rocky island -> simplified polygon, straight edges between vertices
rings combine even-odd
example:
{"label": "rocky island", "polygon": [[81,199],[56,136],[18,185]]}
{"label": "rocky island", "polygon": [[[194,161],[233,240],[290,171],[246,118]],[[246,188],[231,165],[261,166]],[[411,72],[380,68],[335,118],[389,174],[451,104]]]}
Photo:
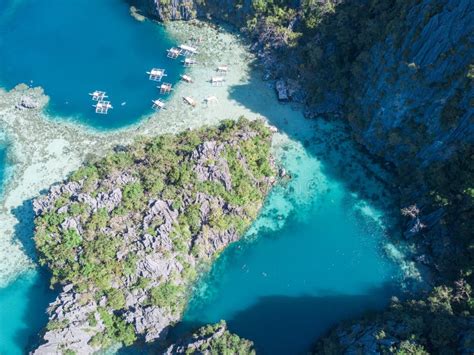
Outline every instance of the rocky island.
{"label": "rocky island", "polygon": [[114,152],[102,159],[84,166],[72,174],[68,180],[51,188],[47,194],[34,201],[35,219],[35,241],[40,257],[40,263],[47,266],[52,272],[51,285],[62,289],[48,311],[50,316],[44,337],[45,342],[33,353],[38,354],[66,353],[88,354],[116,343],[130,345],[138,339],[149,341],[165,338],[169,326],[178,321],[186,303],[186,295],[198,272],[206,267],[228,244],[238,240],[258,213],[266,195],[275,181],[275,168],[270,154],[271,130],[263,122],[241,119],[237,122],[225,120],[219,127],[188,131],[175,136],[169,135],[138,139],[136,143],[127,147],[116,147]]}
{"label": "rocky island", "polygon": [[177,354],[228,354],[251,355],[255,355],[256,352],[251,341],[241,338],[237,335],[230,333],[227,329],[227,324],[222,320],[220,323],[213,325],[203,326],[190,336],[183,339],[167,348],[164,354],[168,355]]}

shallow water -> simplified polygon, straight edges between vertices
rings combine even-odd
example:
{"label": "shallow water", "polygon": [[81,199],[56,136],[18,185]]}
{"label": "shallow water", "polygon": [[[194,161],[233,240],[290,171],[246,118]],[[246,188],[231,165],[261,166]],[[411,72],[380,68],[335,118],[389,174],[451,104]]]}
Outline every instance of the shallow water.
{"label": "shallow water", "polygon": [[[138,121],[141,116],[151,112],[151,100],[160,97],[156,82],[149,81],[145,72],[153,67],[166,68],[168,75],[164,80],[174,84],[183,70],[180,63],[166,58],[166,49],[174,44],[162,27],[148,21],[141,23],[130,16],[128,5],[123,0],[103,0],[99,1],[77,0],[73,1],[49,0],[47,4],[40,0],[2,0],[0,6],[0,63],[0,85],[9,89],[20,83],[42,86],[51,99],[48,109],[49,113],[56,117],[70,117],[96,128],[106,129],[122,127]],[[95,90],[102,90],[107,92],[114,108],[108,115],[96,115],[89,94]]]}
{"label": "shallow water", "polygon": [[4,186],[4,181],[6,176],[7,164],[7,146],[0,143],[0,199],[2,198]]}
{"label": "shallow water", "polygon": [[293,179],[288,186],[277,187],[271,194],[261,215],[245,239],[227,249],[196,288],[183,322],[174,331],[174,336],[204,323],[215,322],[225,318],[231,330],[254,341],[258,350],[268,354],[295,354],[305,352],[320,335],[336,322],[385,305],[392,294],[396,294],[399,272],[395,265],[385,258],[381,248],[385,231],[373,210],[339,183],[329,180],[322,172],[321,163],[298,145],[290,145],[283,153],[281,158],[286,168],[291,171]]}

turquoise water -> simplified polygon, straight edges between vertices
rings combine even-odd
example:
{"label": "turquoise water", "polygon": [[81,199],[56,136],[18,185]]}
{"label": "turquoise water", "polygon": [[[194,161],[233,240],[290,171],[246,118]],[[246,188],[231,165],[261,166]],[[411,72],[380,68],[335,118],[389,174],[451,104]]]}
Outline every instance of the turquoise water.
{"label": "turquoise water", "polygon": [[4,180],[6,176],[7,162],[7,148],[4,144],[3,146],[0,142],[0,200],[1,198],[3,193],[4,185]]}
{"label": "turquoise water", "polygon": [[397,294],[398,269],[386,259],[381,248],[385,231],[375,211],[340,184],[327,178],[323,173],[321,163],[300,147],[295,146],[287,149],[283,156],[284,165],[292,172],[293,179],[288,186],[278,187],[272,192],[261,215],[247,237],[242,241],[227,249],[197,286],[182,323],[173,332],[174,337],[199,325],[226,319],[231,330],[254,341],[258,350],[266,354],[297,354],[306,352],[314,341],[338,321],[356,316],[366,311],[381,308],[387,303],[391,295]]}
{"label": "turquoise water", "polygon": [[[130,17],[128,5],[122,0],[103,0],[99,1],[79,0],[68,1],[60,0],[48,0],[47,4],[40,0],[1,0],[0,5],[0,85],[9,89],[20,83],[42,86],[51,99],[48,111],[54,116],[70,116],[76,120],[96,128],[106,129],[122,127],[138,121],[142,115],[151,112],[151,100],[160,96],[155,82],[149,81],[145,72],[153,67],[164,68],[168,71],[167,82],[176,83],[182,70],[180,63],[166,58],[166,49],[174,45],[163,28],[148,21],[141,23]],[[95,114],[89,94],[95,90],[107,91],[114,108],[107,116]]]}
{"label": "turquoise water", "polygon": [[[49,276],[42,272],[31,270],[19,276],[19,278],[6,287],[0,289],[0,354],[19,355],[28,353],[39,340],[38,334],[47,323],[47,319],[46,310],[49,303],[54,300],[55,294],[49,288]],[[7,156],[7,145],[0,145],[0,203],[2,199],[3,189],[11,167],[8,163]]]}
{"label": "turquoise water", "polygon": [[35,271],[29,271],[7,287],[0,289],[0,354],[17,355],[25,354],[32,350],[39,340],[38,334],[47,323],[47,319],[46,310],[48,305],[54,298],[54,293],[48,287],[48,277]]}

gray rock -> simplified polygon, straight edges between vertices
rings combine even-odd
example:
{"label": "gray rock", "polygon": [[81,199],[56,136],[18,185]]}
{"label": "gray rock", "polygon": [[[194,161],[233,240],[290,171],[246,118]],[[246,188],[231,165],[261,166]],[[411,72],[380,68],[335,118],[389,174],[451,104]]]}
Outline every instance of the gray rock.
{"label": "gray rock", "polygon": [[289,101],[289,97],[287,85],[285,81],[283,80],[279,80],[275,82],[275,87],[277,94],[278,100],[281,101]]}

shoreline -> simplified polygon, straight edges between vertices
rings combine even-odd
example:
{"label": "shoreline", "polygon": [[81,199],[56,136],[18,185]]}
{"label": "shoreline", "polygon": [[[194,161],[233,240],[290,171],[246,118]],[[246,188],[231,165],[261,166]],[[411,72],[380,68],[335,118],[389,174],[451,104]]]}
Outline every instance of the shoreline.
{"label": "shoreline", "polygon": [[[261,79],[262,72],[254,66],[256,58],[235,34],[221,30],[202,22],[192,23],[174,22],[166,25],[169,34],[179,42],[197,36],[204,38],[200,46],[201,54],[196,57],[200,63],[187,72],[195,79],[193,84],[180,82],[167,103],[167,110],[148,116],[130,126],[111,132],[100,132],[82,124],[50,119],[43,110],[49,99],[40,89],[21,86],[9,92],[0,91],[0,119],[5,125],[5,134],[11,143],[11,148],[8,153],[13,161],[13,174],[4,188],[4,198],[1,202],[0,229],[2,244],[0,255],[5,262],[0,267],[0,286],[5,286],[23,271],[35,267],[31,257],[35,253],[30,239],[32,215],[28,206],[29,201],[51,185],[62,181],[88,158],[102,155],[116,145],[131,143],[135,137],[177,132],[206,125],[213,125],[225,118],[236,119],[242,115],[251,120],[261,118],[280,129],[273,142],[274,150],[282,150],[288,144],[304,145],[309,144],[315,145],[320,144],[327,150],[329,145],[325,140],[333,139],[339,151],[341,144],[348,145],[343,149],[354,150],[353,154],[358,155],[354,142],[350,141],[346,133],[337,131],[338,123],[305,119],[300,105],[278,103],[272,84]],[[215,68],[222,64],[228,64],[230,69],[223,87],[213,87],[208,81],[215,72]],[[33,109],[18,110],[14,107],[24,95],[33,97],[39,105]],[[376,183],[369,182],[367,196],[389,193]],[[199,104],[194,109],[182,103],[181,96],[193,96]],[[207,108],[201,101],[209,95],[217,96],[219,102]],[[386,172],[377,167],[372,172],[390,179]],[[370,164],[369,157],[357,156],[358,160]],[[357,170],[357,166],[347,166],[345,170]],[[317,135],[318,131],[323,132],[324,139]],[[367,176],[368,181],[375,180]],[[219,56],[214,55],[217,49]],[[334,152],[323,152],[330,155]]]}

